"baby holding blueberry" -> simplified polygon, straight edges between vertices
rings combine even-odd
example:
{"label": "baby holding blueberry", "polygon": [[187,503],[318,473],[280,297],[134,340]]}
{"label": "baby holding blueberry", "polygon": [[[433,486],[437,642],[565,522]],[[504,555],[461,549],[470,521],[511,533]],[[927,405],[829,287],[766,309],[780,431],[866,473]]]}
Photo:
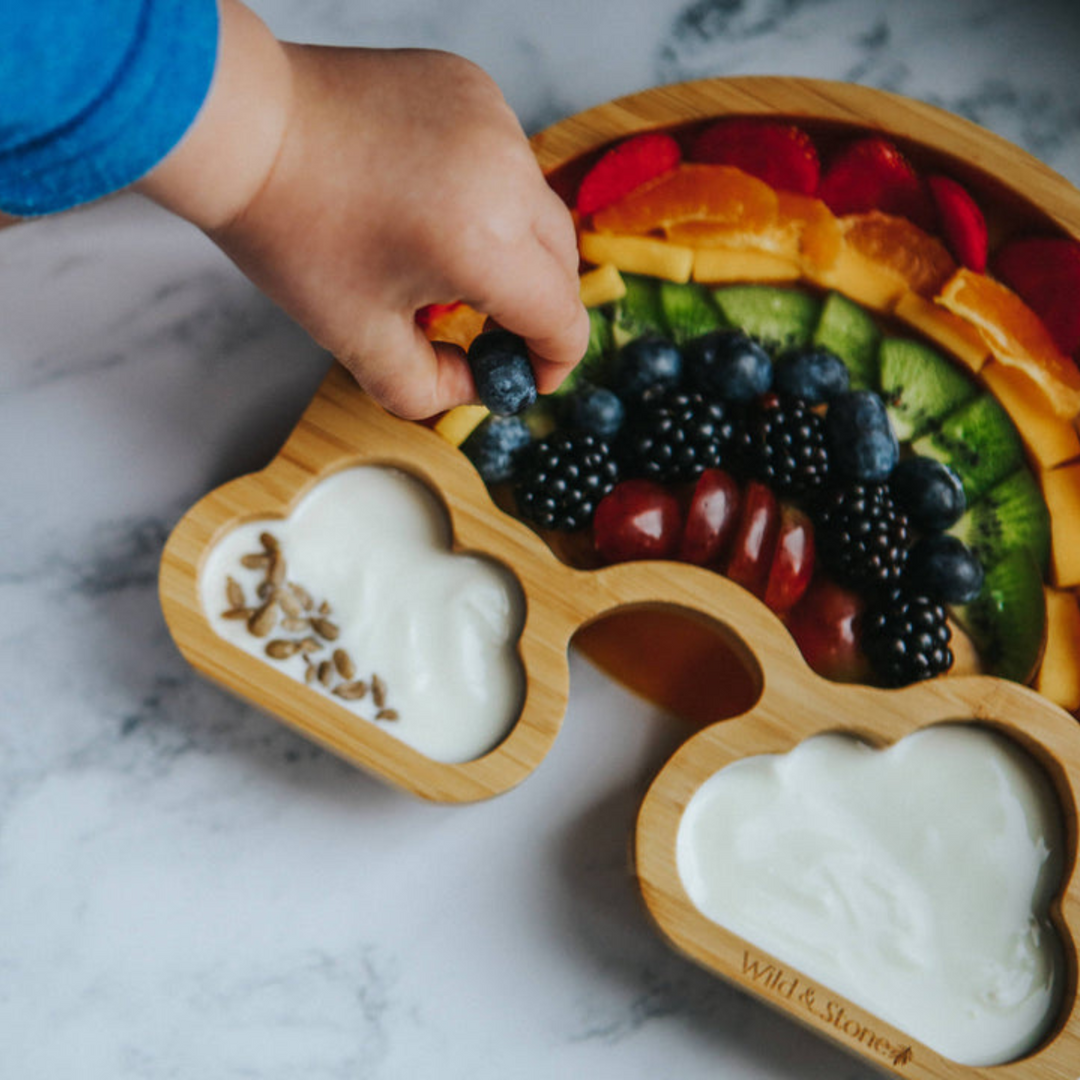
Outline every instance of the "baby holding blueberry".
{"label": "baby holding blueberry", "polygon": [[578,294],[576,238],[568,210],[545,182],[517,119],[488,75],[461,57],[439,51],[317,47],[279,42],[259,18],[237,0],[113,0],[103,7],[86,0],[25,0],[10,11],[0,49],[0,82],[6,89],[0,133],[0,225],[64,210],[131,187],[205,231],[244,272],[346,367],[369,393],[397,415],[421,419],[477,398],[466,356],[457,346],[430,343],[416,325],[415,313],[429,303],[463,300],[522,338],[539,392],[553,391],[585,352],[589,324]]}

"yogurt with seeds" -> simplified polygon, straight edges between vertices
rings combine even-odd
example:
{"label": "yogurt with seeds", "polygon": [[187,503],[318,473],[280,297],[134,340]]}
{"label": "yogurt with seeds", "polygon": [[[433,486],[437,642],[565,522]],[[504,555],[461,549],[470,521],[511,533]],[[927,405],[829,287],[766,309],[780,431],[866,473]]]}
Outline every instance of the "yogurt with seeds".
{"label": "yogurt with seeds", "polygon": [[[762,755],[734,762],[709,778],[693,796],[679,825],[676,860],[683,887],[702,913],[770,956],[747,955],[745,975],[767,979],[778,964],[791,966],[782,984],[798,995],[800,977],[826,987],[956,1062],[979,1066],[1011,1062],[1037,1046],[1056,1017],[1065,975],[1060,941],[1047,913],[1062,876],[1062,814],[1044,773],[1012,741],[974,724],[951,724],[927,728],[882,751],[845,735],[815,736],[785,755]],[[842,1006],[811,990],[802,1001],[825,1022],[852,1025]]]}
{"label": "yogurt with seeds", "polygon": [[201,601],[210,623],[221,637],[284,671],[432,759],[447,763],[473,760],[494,748],[508,733],[519,716],[524,696],[524,672],[516,649],[524,618],[524,602],[517,579],[504,567],[483,558],[452,553],[449,524],[443,509],[427,486],[398,469],[365,466],[346,469],[318,483],[288,518],[247,522],[230,532],[210,551],[200,575]]}

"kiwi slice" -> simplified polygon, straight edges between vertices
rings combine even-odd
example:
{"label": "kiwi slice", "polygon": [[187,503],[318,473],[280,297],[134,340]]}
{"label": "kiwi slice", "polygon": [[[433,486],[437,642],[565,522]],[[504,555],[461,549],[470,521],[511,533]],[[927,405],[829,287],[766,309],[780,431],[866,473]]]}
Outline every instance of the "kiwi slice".
{"label": "kiwi slice", "polygon": [[861,306],[840,293],[832,292],[826,296],[821,308],[819,320],[813,332],[812,343],[831,351],[845,362],[849,371],[851,388],[861,390],[878,388],[878,355],[881,333],[873,317]]}
{"label": "kiwi slice", "polygon": [[696,283],[680,283],[661,281],[659,287],[659,302],[671,339],[679,344],[728,325],[706,288]]}
{"label": "kiwi slice", "polygon": [[905,338],[886,338],[881,341],[878,355],[880,392],[898,439],[907,442],[925,433],[941,419],[977,394],[978,388],[963,372],[933,348]]}
{"label": "kiwi slice", "polygon": [[999,403],[988,393],[981,392],[944,417],[937,428],[912,442],[913,452],[942,461],[956,472],[963,485],[968,504],[972,505],[992,487],[1023,463],[1023,445],[1014,424]]}
{"label": "kiwi slice", "polygon": [[1050,516],[1038,482],[1027,466],[1022,466],[992,487],[968,509],[949,530],[971,548],[985,567],[1000,561],[1005,553],[1017,549],[1025,549],[1031,554],[1044,579],[1048,571],[1050,551]]}
{"label": "kiwi slice", "polygon": [[988,673],[1023,683],[1029,683],[1037,671],[1045,645],[1047,625],[1043,579],[1035,560],[1027,549],[1018,548],[1006,553],[998,562],[987,569],[982,591],[974,601],[955,610],[954,615],[972,639]]}
{"label": "kiwi slice", "polygon": [[594,366],[602,363],[610,356],[613,349],[613,336],[611,319],[603,308],[593,308],[588,310],[590,329],[589,340],[586,351],[581,363],[587,366]]}
{"label": "kiwi slice", "polygon": [[657,279],[640,275],[622,274],[627,293],[614,305],[613,335],[614,343],[618,348],[632,340],[647,334],[659,334],[667,336],[668,328],[661,303],[659,283]]}
{"label": "kiwi slice", "polygon": [[588,344],[582,360],[574,368],[559,387],[548,396],[557,397],[569,395],[587,383],[603,384],[614,352],[614,339],[612,322],[604,307],[588,308],[590,331]]}
{"label": "kiwi slice", "polygon": [[733,285],[713,290],[713,297],[722,314],[729,324],[770,345],[783,348],[797,347],[809,344],[819,319],[821,304],[819,299],[801,290],[765,285]]}

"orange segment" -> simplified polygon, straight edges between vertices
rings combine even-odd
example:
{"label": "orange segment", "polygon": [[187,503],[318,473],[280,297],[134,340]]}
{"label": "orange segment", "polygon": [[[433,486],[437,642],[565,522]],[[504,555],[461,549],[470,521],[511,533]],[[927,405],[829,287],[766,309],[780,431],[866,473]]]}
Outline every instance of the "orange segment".
{"label": "orange segment", "polygon": [[[836,218],[821,200],[791,192],[780,191],[776,193],[777,211],[775,218],[764,221],[734,223],[709,219],[680,220],[664,228],[665,237],[672,242],[697,249],[699,256],[720,248],[726,251],[775,256],[793,263],[807,262],[818,268],[830,266],[835,262],[842,243],[842,236]],[[712,265],[720,258],[717,254],[716,260],[706,255],[706,261]]]}
{"label": "orange segment", "polygon": [[1061,353],[1041,320],[1012,290],[985,275],[961,267],[943,286],[935,300],[948,310],[964,318],[980,332],[996,359],[1005,364],[1020,368],[1041,387],[1059,416],[1068,420],[1080,413],[1080,370],[1070,358]]}
{"label": "orange segment", "polygon": [[922,295],[934,295],[955,270],[956,265],[944,244],[905,218],[874,211],[866,213],[847,215],[839,219],[844,242],[848,247],[870,261],[896,273],[912,291]]}
{"label": "orange segment", "polygon": [[790,191],[777,191],[778,216],[783,220],[795,221],[804,226],[823,219],[836,217],[822,200],[811,196]]}
{"label": "orange segment", "polygon": [[664,229],[665,237],[672,242],[699,249],[724,249],[736,251],[766,252],[791,258],[798,257],[801,229],[796,222],[774,222],[761,231],[751,231],[740,225],[733,225],[707,220],[679,221]]}
{"label": "orange segment", "polygon": [[792,192],[783,191],[777,193],[779,218],[799,230],[799,253],[809,265],[819,270],[829,267],[836,261],[842,245],[843,239],[838,219],[821,199]]}
{"label": "orange segment", "polygon": [[777,195],[768,184],[733,167],[717,165],[683,164],[677,169],[639,188],[618,202],[596,213],[592,219],[595,231],[636,234],[666,229],[678,223],[698,220],[730,225],[751,233],[759,233],[777,218]]}
{"label": "orange segment", "polygon": [[467,350],[473,339],[480,333],[486,321],[486,316],[466,304],[462,303],[437,312],[425,328],[424,333],[429,340],[445,342],[457,345]]}

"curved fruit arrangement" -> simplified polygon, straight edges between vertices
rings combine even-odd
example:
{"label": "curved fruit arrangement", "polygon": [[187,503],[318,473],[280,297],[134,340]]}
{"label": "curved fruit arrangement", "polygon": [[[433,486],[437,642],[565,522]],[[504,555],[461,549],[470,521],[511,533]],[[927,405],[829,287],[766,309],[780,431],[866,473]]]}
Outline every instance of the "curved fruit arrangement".
{"label": "curved fruit arrangement", "polygon": [[[712,568],[754,592],[784,620],[813,668],[832,678],[897,685],[951,671],[982,670],[1034,685],[1067,709],[1080,708],[1080,545],[1068,543],[1080,525],[1080,442],[1074,422],[1080,410],[1080,244],[1063,236],[1003,235],[988,226],[978,199],[958,178],[915,166],[899,147],[881,136],[821,134],[783,121],[731,118],[684,130],[632,136],[555,180],[576,210],[583,263],[582,288],[593,330],[587,357],[560,391],[513,416],[457,409],[437,425],[470,456],[501,504],[549,535],[560,555],[583,567],[630,559],[676,559]],[[463,304],[423,313],[429,335],[468,344],[478,340],[482,320]]]}

